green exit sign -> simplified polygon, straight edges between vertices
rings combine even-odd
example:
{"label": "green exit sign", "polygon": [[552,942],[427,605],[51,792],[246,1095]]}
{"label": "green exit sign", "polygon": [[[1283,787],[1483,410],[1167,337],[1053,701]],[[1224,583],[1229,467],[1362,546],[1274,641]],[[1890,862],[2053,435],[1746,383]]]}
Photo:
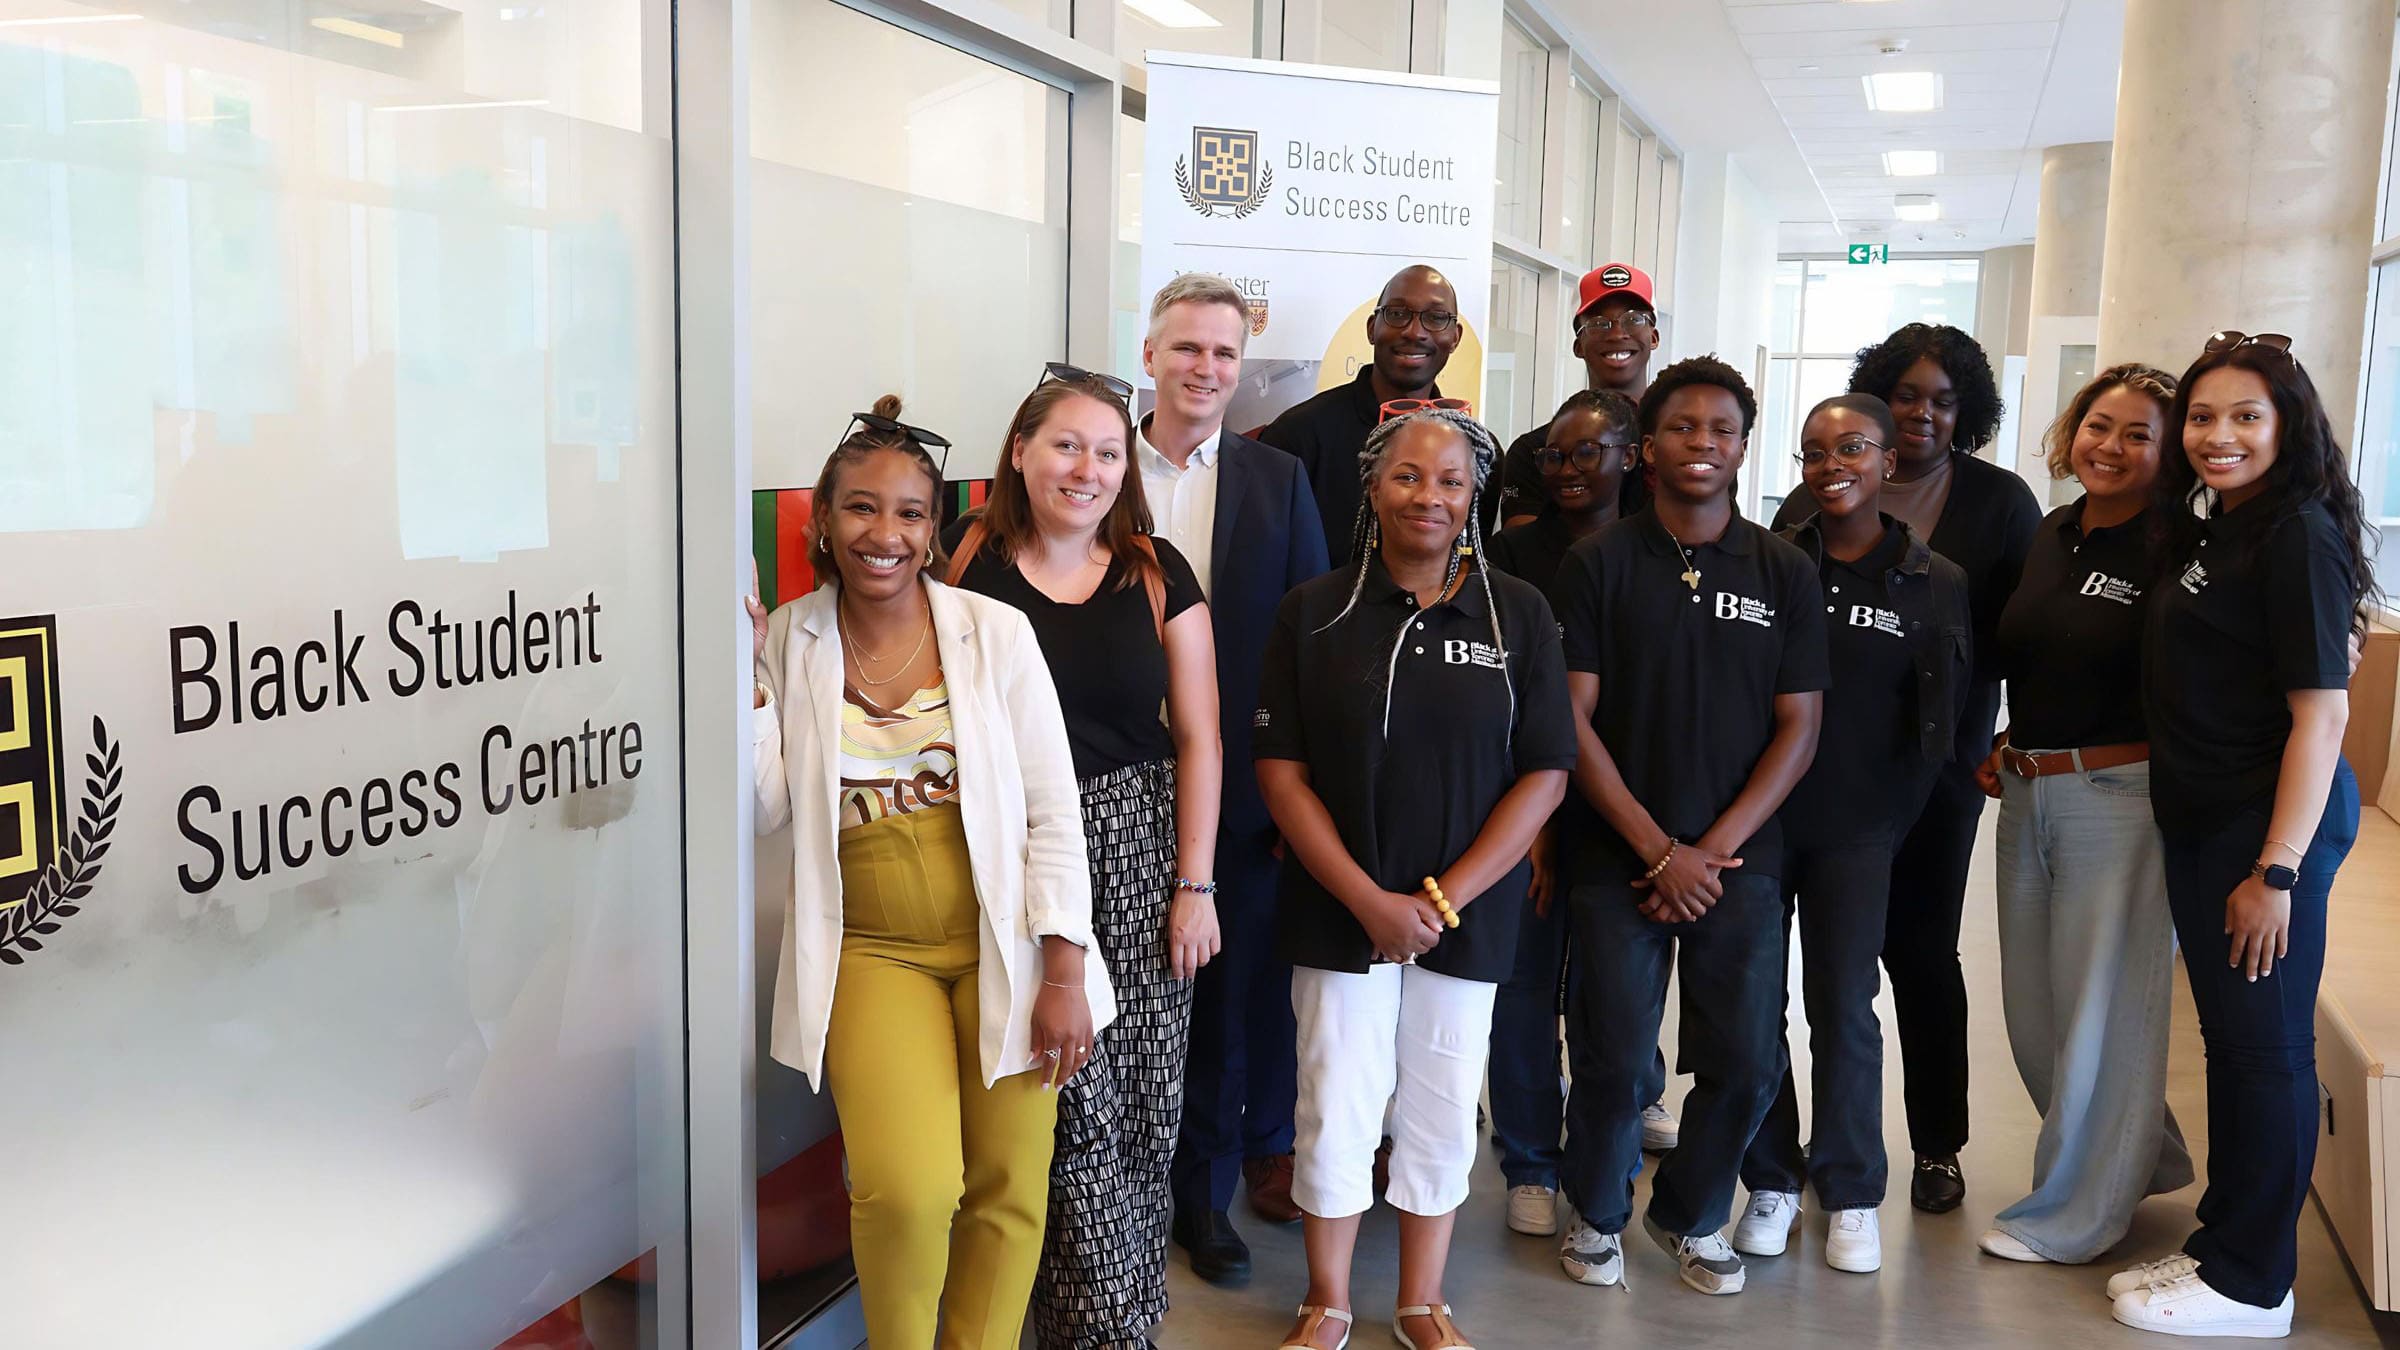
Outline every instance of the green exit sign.
{"label": "green exit sign", "polygon": [[1848,246],[1847,252],[1848,262],[1852,264],[1872,264],[1887,263],[1889,259],[1889,245],[1877,243],[1853,243]]}

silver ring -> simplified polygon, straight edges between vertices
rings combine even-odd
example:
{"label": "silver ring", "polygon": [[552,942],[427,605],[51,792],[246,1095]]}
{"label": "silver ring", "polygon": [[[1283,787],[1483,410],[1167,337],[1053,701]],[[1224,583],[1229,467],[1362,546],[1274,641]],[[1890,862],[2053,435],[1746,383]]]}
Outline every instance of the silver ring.
{"label": "silver ring", "polygon": [[1058,1048],[1054,1047],[1044,1051],[1045,1056],[1054,1061],[1060,1059],[1062,1053]]}

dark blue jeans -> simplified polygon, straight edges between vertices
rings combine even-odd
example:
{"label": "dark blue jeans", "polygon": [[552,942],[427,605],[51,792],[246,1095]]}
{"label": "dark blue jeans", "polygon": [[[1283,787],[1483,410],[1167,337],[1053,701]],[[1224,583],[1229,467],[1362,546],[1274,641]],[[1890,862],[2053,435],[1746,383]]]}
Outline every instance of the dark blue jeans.
{"label": "dark blue jeans", "polygon": [[1802,963],[1801,987],[1811,1038],[1814,1115],[1810,1146],[1803,1157],[1798,1106],[1786,1034],[1779,1034],[1775,1047],[1782,1067],[1779,1091],[1744,1160],[1741,1180],[1751,1191],[1799,1192],[1805,1177],[1826,1210],[1878,1207],[1884,1198],[1888,1169],[1882,1122],[1883,1032],[1873,1006],[1880,982],[1878,962],[1883,943],[1894,844],[1888,836],[1841,845],[1789,848],[1785,860],[1785,915],[1797,911]]}
{"label": "dark blue jeans", "polygon": [[1640,1160],[1640,1111],[1655,1099],[1654,1063],[1670,968],[1679,976],[1681,1003],[1679,1063],[1695,1079],[1682,1104],[1679,1146],[1659,1163],[1649,1214],[1662,1228],[1679,1236],[1715,1232],[1728,1220],[1741,1159],[1777,1089],[1777,1021],[1784,987],[1785,947],[1780,887],[1776,877],[1744,871],[1722,873],[1724,896],[1702,919],[1686,924],[1654,924],[1636,910],[1644,895],[1623,882],[1574,888],[1570,897],[1571,980],[1568,1043],[1574,1086],[1569,1102],[1564,1191],[1584,1220],[1602,1233],[1621,1232],[1632,1215],[1632,1181]]}
{"label": "dark blue jeans", "polygon": [[1218,907],[1224,943],[1221,953],[1200,971],[1195,987],[1181,1131],[1171,1173],[1171,1188],[1178,1213],[1229,1210],[1236,1190],[1242,1161],[1292,1152],[1296,1095],[1296,1026],[1290,994],[1291,968],[1274,955],[1274,923],[1279,865],[1267,850],[1239,847],[1221,834],[1217,857]]}
{"label": "dark blue jeans", "polygon": [[2206,1054],[2208,1179],[2196,1213],[2200,1226],[2183,1247],[2211,1289],[2236,1301],[2268,1308],[2280,1305],[2296,1277],[2296,1226],[2309,1189],[2317,1140],[2319,1100],[2314,1054],[2314,1014],[2324,958],[2328,896],[2336,874],[2356,838],[2360,810],[2356,780],[2345,760],[2337,768],[2321,824],[2305,855],[2292,896],[2288,954],[2255,983],[2226,962],[2231,941],[2224,932],[2226,899],[2263,853],[2271,803],[2261,803],[2218,830],[2163,834],[2169,902],[2190,980]]}

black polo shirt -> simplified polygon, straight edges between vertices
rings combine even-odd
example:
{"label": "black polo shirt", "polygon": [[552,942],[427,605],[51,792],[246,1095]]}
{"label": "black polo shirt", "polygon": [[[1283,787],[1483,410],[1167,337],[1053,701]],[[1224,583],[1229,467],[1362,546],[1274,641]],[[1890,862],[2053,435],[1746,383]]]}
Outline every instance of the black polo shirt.
{"label": "black polo shirt", "polygon": [[[1257,433],[1256,440],[1294,455],[1302,464],[1317,503],[1333,571],[1342,572],[1355,562],[1350,550],[1364,494],[1358,458],[1367,437],[1380,420],[1380,402],[1371,384],[1372,365],[1363,367],[1349,384],[1327,389],[1290,408]],[[1483,497],[1482,522],[1487,538],[1498,531],[1501,468],[1496,465]],[[1442,397],[1437,383],[1429,397]]]}
{"label": "black polo shirt", "polygon": [[1936,766],[1925,758],[1916,714],[1918,667],[1907,625],[1887,578],[1901,565],[1909,539],[1895,523],[1870,552],[1848,563],[1826,555],[1820,568],[1830,678],[1814,760],[1779,814],[1791,838],[1813,844],[1834,844],[1887,835],[1896,842],[1921,809]]}
{"label": "black polo shirt", "polygon": [[1536,519],[1504,530],[1492,538],[1488,546],[1490,560],[1497,569],[1546,591],[1576,539],[1563,517],[1546,507]]}
{"label": "black polo shirt", "polygon": [[[1562,625],[1567,667],[1599,676],[1601,692],[1592,723],[1631,791],[1666,833],[1688,843],[1702,836],[1741,792],[1775,733],[1774,699],[1777,695],[1825,690],[1829,683],[1825,613],[1815,567],[1804,552],[1737,514],[1719,540],[1688,550],[1702,578],[1696,589],[1681,579],[1687,562],[1653,511],[1646,511],[1601,529],[1573,546],[1549,593]],[[1566,831],[1570,867],[1579,881],[1637,877],[1649,867],[1578,792],[1569,792],[1576,814]],[[1746,874],[1781,875],[1781,830],[1773,818],[1738,848]]]}
{"label": "black polo shirt", "polygon": [[2148,535],[2154,517],[2148,511],[2123,524],[2086,532],[2082,527],[2083,498],[2047,515],[2035,535],[2018,585],[1999,619],[1994,672],[2007,680],[2010,743],[2029,752],[2143,742],[2147,737],[2141,694],[2141,648],[2154,566]]}
{"label": "black polo shirt", "polygon": [[[1539,463],[1539,453],[1546,447],[1551,424],[1546,422],[1513,441],[1506,450],[1499,476],[1501,483],[1501,517],[1539,512],[1547,507],[1549,498]],[[1619,515],[1628,517],[1647,507],[1649,499],[1646,471],[1638,461],[1620,479]]]}
{"label": "black polo shirt", "polygon": [[2157,819],[2170,832],[2214,830],[2252,806],[2270,812],[2291,722],[2286,696],[2290,691],[2348,688],[2348,643],[2356,596],[2347,542],[2322,506],[2261,498],[2227,514],[2197,523],[2151,595],[2143,658],[2145,708],[2152,753],[2152,802]]}
{"label": "black polo shirt", "polygon": [[[1505,573],[1488,575],[1507,653],[1505,674],[1483,585],[1472,573],[1453,599],[1425,610],[1375,560],[1349,613],[1354,576],[1334,572],[1303,583],[1284,598],[1266,648],[1260,705],[1254,714],[1253,757],[1301,761],[1353,858],[1382,887],[1405,895],[1457,860],[1478,837],[1499,800],[1528,772],[1572,769],[1578,751],[1556,624],[1540,592]],[[1283,862],[1278,915],[1278,952],[1295,965],[1364,973],[1376,957],[1362,926],[1302,864],[1295,850]],[[1459,912],[1461,919],[1417,964],[1449,976],[1497,983],[1510,975],[1531,869],[1523,862]],[[1384,734],[1388,669],[1390,735]]]}

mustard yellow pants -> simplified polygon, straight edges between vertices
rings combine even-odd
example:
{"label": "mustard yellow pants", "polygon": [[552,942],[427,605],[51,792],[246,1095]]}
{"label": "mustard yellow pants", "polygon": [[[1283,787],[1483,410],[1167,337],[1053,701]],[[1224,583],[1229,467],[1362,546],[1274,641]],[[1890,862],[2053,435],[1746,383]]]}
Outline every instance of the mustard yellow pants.
{"label": "mustard yellow pants", "polygon": [[878,1350],[1015,1350],[1042,1248],[1058,1098],[1030,1071],[982,1086],[978,1000],[981,921],[959,807],[948,805],[847,829],[839,836],[845,931],[826,1049],[827,1072],[848,1155],[852,1242],[870,1344]]}

